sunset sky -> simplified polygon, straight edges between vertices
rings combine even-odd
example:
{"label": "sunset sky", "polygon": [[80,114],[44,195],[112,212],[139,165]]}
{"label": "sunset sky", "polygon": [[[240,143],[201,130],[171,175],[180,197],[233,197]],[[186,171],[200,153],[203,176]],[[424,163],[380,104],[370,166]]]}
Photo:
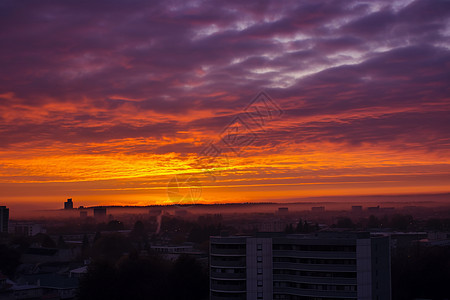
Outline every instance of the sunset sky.
{"label": "sunset sky", "polygon": [[[194,189],[185,183],[178,193],[196,193],[195,202],[202,203],[285,201],[314,196],[435,193],[450,193],[450,1],[433,0],[399,1],[108,1],[26,1],[4,0],[0,5],[0,205],[60,208],[66,198],[73,197],[75,205],[133,205],[172,204],[174,178],[182,183],[194,179]],[[275,110],[261,125],[245,113],[258,95],[268,95]],[[210,143],[220,148],[214,167],[204,165],[201,153]],[[242,142],[234,152],[224,140],[230,137],[230,127]]]}

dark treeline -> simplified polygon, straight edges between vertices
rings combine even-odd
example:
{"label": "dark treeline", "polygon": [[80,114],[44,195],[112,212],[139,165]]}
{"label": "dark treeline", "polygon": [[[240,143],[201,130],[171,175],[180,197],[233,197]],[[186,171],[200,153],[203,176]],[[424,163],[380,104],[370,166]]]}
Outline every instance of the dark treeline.
{"label": "dark treeline", "polygon": [[[97,233],[92,246],[87,245],[85,254],[94,260],[89,266],[87,275],[80,279],[79,300],[102,299],[169,299],[207,299],[209,292],[209,280],[207,267],[199,263],[195,258],[187,256],[181,256],[173,262],[164,259],[152,251],[149,245],[148,232],[144,224],[138,220],[128,236],[115,233]],[[174,219],[172,222],[168,222],[164,230],[168,227],[182,228],[183,222]]]}
{"label": "dark treeline", "polygon": [[413,216],[406,214],[395,214],[388,216],[389,215],[379,216],[371,215],[367,218],[360,218],[356,220],[353,220],[349,217],[339,217],[335,223],[330,226],[336,228],[361,229],[367,230],[374,229],[389,229],[405,231],[446,231],[450,230],[450,219],[446,219],[432,218],[424,220],[414,219]]}
{"label": "dark treeline", "polygon": [[450,299],[450,290],[449,286],[450,278],[450,247],[430,247],[416,246],[416,247],[401,249],[394,253],[391,260],[392,264],[392,292],[394,300],[425,299]]}
{"label": "dark treeline", "polygon": [[115,263],[105,260],[94,261],[89,267],[88,274],[82,278],[80,282],[79,295],[80,300],[113,299],[143,299],[150,300],[169,299],[167,300],[176,299],[197,300],[208,299],[209,287],[209,283],[207,271],[193,258],[186,256],[181,256],[174,262],[170,262],[155,256],[140,258],[131,254],[129,257],[122,257]]}

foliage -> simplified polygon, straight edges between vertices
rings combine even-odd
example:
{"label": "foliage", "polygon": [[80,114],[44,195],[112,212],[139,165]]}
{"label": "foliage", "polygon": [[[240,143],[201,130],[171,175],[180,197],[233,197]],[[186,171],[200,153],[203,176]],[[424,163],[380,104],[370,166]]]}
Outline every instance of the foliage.
{"label": "foliage", "polygon": [[130,240],[126,237],[120,234],[114,233],[103,235],[96,240],[92,248],[92,257],[98,259],[102,259],[111,262],[115,262],[127,252],[131,251],[132,247]]}
{"label": "foliage", "polygon": [[399,252],[392,257],[392,291],[394,300],[400,300],[424,298],[431,299],[446,299],[450,298],[450,290],[448,286],[450,275],[450,247],[419,247],[417,248],[409,249]]}
{"label": "foliage", "polygon": [[6,275],[10,277],[13,277],[14,273],[15,273],[16,269],[20,263],[20,259],[21,253],[16,249],[14,249],[5,245],[0,244],[0,271]]}
{"label": "foliage", "polygon": [[88,274],[80,280],[79,300],[108,299],[114,300],[117,299],[155,300],[164,299],[173,300],[177,299],[196,300],[208,299],[208,278],[207,273],[203,270],[201,265],[193,258],[181,256],[175,263],[171,263],[155,256],[146,258],[132,258],[131,256],[122,258],[115,264],[107,261],[101,260],[92,263],[88,270]]}

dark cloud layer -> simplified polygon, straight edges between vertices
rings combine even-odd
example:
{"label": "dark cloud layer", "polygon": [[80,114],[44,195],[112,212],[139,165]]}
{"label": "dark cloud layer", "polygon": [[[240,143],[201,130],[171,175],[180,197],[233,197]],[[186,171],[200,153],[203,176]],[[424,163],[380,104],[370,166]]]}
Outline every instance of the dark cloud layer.
{"label": "dark cloud layer", "polygon": [[[276,99],[285,111],[284,120],[270,130],[271,143],[300,142],[323,140],[352,145],[400,142],[404,146],[422,145],[429,149],[449,149],[449,134],[450,22],[450,1],[319,1],[109,1],[1,1],[0,6],[0,125],[1,147],[10,147],[18,143],[45,140],[49,142],[77,143],[102,142],[115,139],[177,137],[180,131],[202,132],[206,135],[218,134],[234,115],[239,113],[259,90],[264,89]],[[177,142],[155,148],[154,152],[194,151],[189,145]],[[324,116],[335,116],[333,121],[323,121]]]}

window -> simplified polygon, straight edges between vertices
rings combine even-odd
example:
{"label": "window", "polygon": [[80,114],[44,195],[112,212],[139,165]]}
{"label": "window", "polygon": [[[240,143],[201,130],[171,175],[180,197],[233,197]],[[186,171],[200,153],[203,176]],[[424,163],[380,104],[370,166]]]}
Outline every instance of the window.
{"label": "window", "polygon": [[262,262],[262,256],[257,256],[257,262]]}
{"label": "window", "polygon": [[263,281],[262,280],[258,280],[257,282],[257,286],[263,286]]}
{"label": "window", "polygon": [[263,293],[262,292],[258,292],[257,295],[257,299],[263,299]]}
{"label": "window", "polygon": [[257,244],[257,250],[262,250],[262,244]]}
{"label": "window", "polygon": [[257,268],[257,274],[262,274],[263,273],[263,269],[261,268]]}

